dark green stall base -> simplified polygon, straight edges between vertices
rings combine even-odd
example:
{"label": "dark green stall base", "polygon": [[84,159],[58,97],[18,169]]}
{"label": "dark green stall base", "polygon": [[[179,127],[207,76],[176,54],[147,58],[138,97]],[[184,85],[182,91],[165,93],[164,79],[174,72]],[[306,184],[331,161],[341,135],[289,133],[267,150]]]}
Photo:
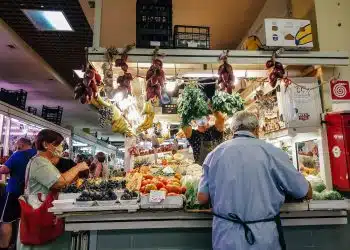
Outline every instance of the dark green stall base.
{"label": "dark green stall base", "polygon": [[[129,250],[133,249],[152,250],[211,250],[211,230],[207,229],[153,229],[151,230],[129,230],[107,231],[99,231],[97,234],[97,250]],[[338,226],[317,226],[289,227],[285,228],[285,236],[288,250],[350,250],[350,225],[342,225]]]}

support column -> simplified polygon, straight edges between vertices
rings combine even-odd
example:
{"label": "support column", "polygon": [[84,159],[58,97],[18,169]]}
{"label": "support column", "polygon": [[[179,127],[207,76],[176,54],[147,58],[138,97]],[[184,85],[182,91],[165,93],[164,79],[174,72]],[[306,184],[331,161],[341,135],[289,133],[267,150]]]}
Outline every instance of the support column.
{"label": "support column", "polygon": [[93,48],[97,49],[100,47],[100,43],[101,35],[100,36],[101,30],[102,11],[102,0],[95,0],[95,13],[94,17],[93,34]]}

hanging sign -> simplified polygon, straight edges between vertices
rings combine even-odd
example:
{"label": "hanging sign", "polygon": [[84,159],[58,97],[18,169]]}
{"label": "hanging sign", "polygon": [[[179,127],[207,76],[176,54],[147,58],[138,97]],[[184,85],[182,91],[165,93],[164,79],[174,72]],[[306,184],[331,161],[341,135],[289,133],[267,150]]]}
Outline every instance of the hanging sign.
{"label": "hanging sign", "polygon": [[322,114],[321,108],[320,93],[319,95],[318,83],[316,78],[293,78],[291,79],[294,84],[287,86],[284,84],[280,84],[281,88],[279,92],[277,92],[277,97],[279,110],[279,114],[282,115],[286,128],[314,127],[320,126],[321,122],[320,117],[321,112]]}
{"label": "hanging sign", "polygon": [[350,90],[349,81],[339,80],[332,80],[330,83],[331,90],[331,94],[332,100],[337,101],[349,101],[350,99]]}
{"label": "hanging sign", "polygon": [[175,104],[165,104],[167,105],[163,105],[162,108],[162,114],[177,114],[177,105]]}

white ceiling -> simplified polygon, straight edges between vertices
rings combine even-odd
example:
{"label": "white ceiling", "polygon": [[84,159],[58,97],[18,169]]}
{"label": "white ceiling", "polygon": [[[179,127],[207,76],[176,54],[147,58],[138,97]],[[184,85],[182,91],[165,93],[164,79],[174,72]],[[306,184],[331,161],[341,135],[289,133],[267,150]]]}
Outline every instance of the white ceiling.
{"label": "white ceiling", "polygon": [[[0,19],[0,87],[13,90],[22,89],[28,91],[27,106],[32,106],[37,108],[40,114],[42,105],[52,106],[56,106],[60,105],[64,108],[62,124],[64,126],[98,128],[98,114],[87,105],[83,105],[73,99],[73,89],[61,79],[43,59],[37,54],[15,33]],[[8,44],[14,45],[16,49],[9,49]]]}

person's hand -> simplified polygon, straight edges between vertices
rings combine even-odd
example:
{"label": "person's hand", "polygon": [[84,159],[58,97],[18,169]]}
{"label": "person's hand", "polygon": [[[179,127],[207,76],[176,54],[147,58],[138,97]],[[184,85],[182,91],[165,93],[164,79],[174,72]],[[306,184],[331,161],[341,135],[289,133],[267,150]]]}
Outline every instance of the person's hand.
{"label": "person's hand", "polygon": [[313,196],[313,192],[312,187],[310,182],[308,182],[309,186],[307,194],[305,198],[308,200],[311,200]]}
{"label": "person's hand", "polygon": [[79,163],[75,166],[79,169],[79,173],[80,172],[84,171],[89,170],[89,166],[85,163],[87,162],[82,162],[80,163]]}

